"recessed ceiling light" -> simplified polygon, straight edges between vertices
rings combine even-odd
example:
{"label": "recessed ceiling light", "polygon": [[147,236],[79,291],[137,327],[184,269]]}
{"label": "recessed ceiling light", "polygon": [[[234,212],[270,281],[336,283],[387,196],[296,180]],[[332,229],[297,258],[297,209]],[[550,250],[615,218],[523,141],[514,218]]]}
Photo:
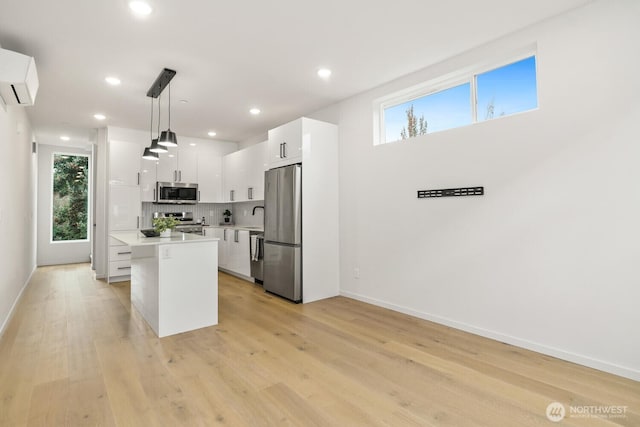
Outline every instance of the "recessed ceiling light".
{"label": "recessed ceiling light", "polygon": [[208,134],[208,136],[212,137],[216,136],[216,132],[213,131],[209,131]]}
{"label": "recessed ceiling light", "polygon": [[106,118],[106,116],[102,114],[97,113],[99,114],[94,114],[94,118],[98,120],[105,120]]}
{"label": "recessed ceiling light", "polygon": [[327,79],[331,76],[332,72],[330,69],[326,68],[321,68],[317,71],[317,75],[321,78],[323,79]]}
{"label": "recessed ceiling light", "polygon": [[142,17],[147,16],[152,12],[152,8],[151,7],[147,2],[143,1],[130,1],[129,3],[129,7],[133,13],[137,16]]}
{"label": "recessed ceiling light", "polygon": [[257,115],[261,113],[261,110],[257,108],[252,108],[248,111],[253,115]]}
{"label": "recessed ceiling light", "polygon": [[172,158],[175,156],[173,154],[169,154],[168,157]]}
{"label": "recessed ceiling light", "polygon": [[70,139],[70,137],[68,136],[63,136],[65,135],[61,136],[60,135],[60,139],[64,141],[69,141]]}
{"label": "recessed ceiling light", "polygon": [[189,101],[185,99],[183,99],[179,101],[181,102],[179,103],[187,104]]}
{"label": "recessed ceiling light", "polygon": [[192,146],[196,146],[196,143],[191,143],[188,145]]}
{"label": "recessed ceiling light", "polygon": [[109,84],[113,86],[116,86],[121,84],[121,81],[117,77],[109,76],[105,78],[105,81]]}

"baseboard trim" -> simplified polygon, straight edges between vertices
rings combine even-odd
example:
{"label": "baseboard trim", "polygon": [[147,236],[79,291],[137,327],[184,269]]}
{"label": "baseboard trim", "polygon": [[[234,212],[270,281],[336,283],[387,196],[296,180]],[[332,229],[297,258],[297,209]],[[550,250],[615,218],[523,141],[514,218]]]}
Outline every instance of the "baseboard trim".
{"label": "baseboard trim", "polygon": [[218,270],[225,273],[233,276],[246,281],[253,283],[255,283],[255,279],[252,277],[246,276],[239,273],[237,273],[231,270],[228,270],[224,268],[218,267]]}
{"label": "baseboard trim", "polygon": [[355,293],[347,291],[341,290],[340,295],[357,300],[423,319],[488,338],[547,355],[609,373],[621,376],[636,381],[640,381],[640,370],[635,369],[615,364],[553,347],[493,331],[443,317],[405,307]]}
{"label": "baseboard trim", "polygon": [[24,292],[28,286],[38,266],[35,266],[32,270],[13,303],[9,312],[0,327],[0,339],[3,336],[6,329],[10,322],[13,317],[16,308],[23,295]]}

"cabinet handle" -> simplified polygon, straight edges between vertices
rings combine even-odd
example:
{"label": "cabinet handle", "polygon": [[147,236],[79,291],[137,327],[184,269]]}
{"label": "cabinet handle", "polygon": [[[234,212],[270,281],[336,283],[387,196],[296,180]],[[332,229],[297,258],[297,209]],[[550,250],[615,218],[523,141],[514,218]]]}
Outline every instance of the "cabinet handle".
{"label": "cabinet handle", "polygon": [[140,185],[140,172],[138,172],[137,175],[137,185]]}
{"label": "cabinet handle", "polygon": [[198,201],[200,201],[200,190],[198,190]]}
{"label": "cabinet handle", "polygon": [[131,267],[117,267],[117,270],[126,270],[131,269]]}
{"label": "cabinet handle", "polygon": [[139,228],[140,224],[140,218],[141,217],[137,216],[137,223],[136,228]]}
{"label": "cabinet handle", "polygon": [[230,190],[230,201],[234,201],[234,194],[235,190]]}
{"label": "cabinet handle", "polygon": [[226,233],[227,229],[223,229],[223,240],[225,241],[227,240],[226,236]]}
{"label": "cabinet handle", "polygon": [[287,144],[285,141],[283,144],[283,157],[286,158],[287,156],[287,150],[286,148]]}
{"label": "cabinet handle", "polygon": [[283,158],[283,143],[281,143],[280,146],[279,158]]}
{"label": "cabinet handle", "polygon": [[156,199],[156,190],[154,187],[153,192],[153,200],[154,202],[158,201]]}
{"label": "cabinet handle", "polygon": [[239,237],[238,239],[239,233],[239,231],[237,230],[235,230],[234,235],[234,242],[239,242]]}
{"label": "cabinet handle", "polygon": [[253,199],[253,189],[254,188],[250,187],[248,189],[248,199],[251,200]]}
{"label": "cabinet handle", "polygon": [[130,251],[126,251],[128,252],[117,252],[118,255],[131,254],[132,252]]}

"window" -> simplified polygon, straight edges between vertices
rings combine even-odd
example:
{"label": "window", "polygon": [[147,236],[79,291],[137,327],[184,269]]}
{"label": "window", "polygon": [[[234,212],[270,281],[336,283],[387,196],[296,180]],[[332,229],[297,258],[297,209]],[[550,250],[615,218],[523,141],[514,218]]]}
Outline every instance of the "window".
{"label": "window", "polygon": [[530,110],[537,108],[537,92],[535,56],[483,73],[476,76],[477,100],[477,122]]}
{"label": "window", "polygon": [[387,102],[380,101],[381,130],[378,143],[388,143],[411,138],[416,136],[464,126],[475,123],[530,110],[537,108],[536,56],[529,56],[524,59],[499,67],[477,73],[470,73],[438,88],[423,86],[400,95],[392,95]]}
{"label": "window", "polygon": [[52,241],[63,241],[88,240],[88,188],[89,160],[88,156],[81,155],[53,154],[52,216]]}

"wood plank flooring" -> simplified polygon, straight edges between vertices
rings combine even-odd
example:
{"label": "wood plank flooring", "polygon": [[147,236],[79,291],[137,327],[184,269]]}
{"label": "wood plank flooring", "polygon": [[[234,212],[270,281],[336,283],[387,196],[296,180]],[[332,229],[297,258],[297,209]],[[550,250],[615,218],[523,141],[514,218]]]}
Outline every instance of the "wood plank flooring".
{"label": "wood plank flooring", "polygon": [[625,418],[565,418],[558,426],[640,426],[640,387],[639,383],[342,297],[299,306],[264,293],[261,287],[221,273],[219,277],[219,325],[159,340],[129,303],[129,282],[113,285],[93,280],[87,264],[38,268],[0,343],[0,426],[486,426],[552,426],[545,413],[547,405],[555,400],[567,405],[627,405]]}

